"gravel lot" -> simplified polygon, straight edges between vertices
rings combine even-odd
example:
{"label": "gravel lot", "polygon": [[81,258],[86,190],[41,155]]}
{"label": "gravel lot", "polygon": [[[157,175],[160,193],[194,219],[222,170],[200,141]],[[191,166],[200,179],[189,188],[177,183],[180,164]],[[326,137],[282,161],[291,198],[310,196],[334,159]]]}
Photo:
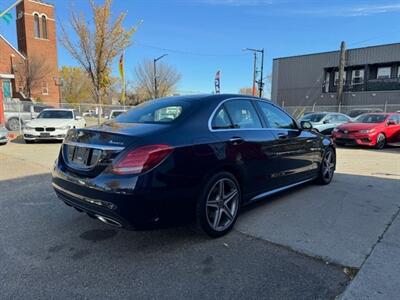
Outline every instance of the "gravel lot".
{"label": "gravel lot", "polygon": [[332,299],[343,291],[350,279],[343,271],[344,266],[359,267],[400,206],[396,189],[400,184],[400,148],[395,147],[382,151],[355,149],[338,149],[338,170],[334,180],[328,188],[308,185],[260,202],[246,209],[232,233],[220,239],[212,240],[195,232],[192,226],[187,226],[138,232],[118,231],[89,218],[66,206],[57,199],[51,188],[49,171],[57,155],[60,144],[42,144],[26,145],[17,141],[0,148],[0,263],[0,287],[2,298],[64,298],[68,297],[91,298],[99,297],[118,298],[182,298],[257,299],[261,298],[288,299]]}

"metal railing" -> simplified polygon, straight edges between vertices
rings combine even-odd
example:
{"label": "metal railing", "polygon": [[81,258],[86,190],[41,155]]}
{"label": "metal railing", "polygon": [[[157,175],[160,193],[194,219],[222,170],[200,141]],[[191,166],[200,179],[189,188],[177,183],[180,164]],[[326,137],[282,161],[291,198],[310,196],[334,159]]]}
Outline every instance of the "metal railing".
{"label": "metal railing", "polygon": [[[102,122],[107,121],[112,110],[128,110],[135,106],[128,106],[115,104],[111,105],[98,105],[94,103],[81,103],[77,104],[65,103],[34,103],[13,101],[4,103],[5,123],[9,130],[14,131],[21,131],[21,128],[24,124],[37,117],[42,110],[48,108],[57,108],[74,109],[78,115],[84,117],[88,126],[97,124],[99,120]],[[319,105],[305,106],[285,106],[284,109],[295,118],[297,119],[310,112],[338,112],[348,114],[355,110],[364,110],[368,109],[372,111],[393,112],[400,111],[400,103],[398,104],[368,105],[336,106],[338,105],[324,106]]]}

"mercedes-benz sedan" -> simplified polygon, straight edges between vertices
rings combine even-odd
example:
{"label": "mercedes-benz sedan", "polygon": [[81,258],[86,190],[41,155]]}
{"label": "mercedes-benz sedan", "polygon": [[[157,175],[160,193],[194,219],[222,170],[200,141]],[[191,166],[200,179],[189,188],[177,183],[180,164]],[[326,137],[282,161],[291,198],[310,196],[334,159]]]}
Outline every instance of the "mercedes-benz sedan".
{"label": "mercedes-benz sedan", "polygon": [[215,237],[223,235],[233,227],[242,206],[277,192],[311,181],[327,184],[331,182],[336,165],[335,150],[330,139],[312,130],[310,122],[303,122],[302,127],[284,111],[270,101],[245,96],[231,95],[211,95],[205,96],[173,97],[147,102],[98,127],[70,130],[63,144],[53,171],[53,186],[59,198],[67,204],[101,221],[118,227],[133,228],[186,216],[193,216],[201,228],[209,235]]}

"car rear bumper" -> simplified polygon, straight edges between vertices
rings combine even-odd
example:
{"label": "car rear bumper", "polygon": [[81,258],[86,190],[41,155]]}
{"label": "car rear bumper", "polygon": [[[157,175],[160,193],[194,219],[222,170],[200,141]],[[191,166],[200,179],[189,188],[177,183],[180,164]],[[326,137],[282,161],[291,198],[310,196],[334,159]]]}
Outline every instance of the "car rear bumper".
{"label": "car rear bumper", "polygon": [[101,174],[94,178],[81,178],[69,173],[61,168],[56,164],[52,173],[52,185],[58,197],[65,203],[70,206],[74,207],[79,211],[86,212],[89,216],[97,218],[104,222],[101,218],[105,218],[114,221],[115,224],[109,224],[130,229],[139,228],[146,225],[159,223],[165,220],[174,220],[183,216],[189,211],[193,209],[194,200],[193,195],[197,195],[194,187],[187,188],[173,187],[167,184],[162,187],[159,178],[159,174],[148,173],[140,176],[134,176],[130,177],[107,174]]}

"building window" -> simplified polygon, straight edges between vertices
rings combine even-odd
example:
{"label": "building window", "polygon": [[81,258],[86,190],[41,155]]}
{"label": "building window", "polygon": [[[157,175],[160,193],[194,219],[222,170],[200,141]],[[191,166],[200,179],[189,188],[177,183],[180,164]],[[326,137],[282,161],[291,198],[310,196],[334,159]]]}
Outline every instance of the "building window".
{"label": "building window", "polygon": [[47,20],[46,16],[43,15],[41,18],[42,20],[42,38],[44,39],[48,39],[47,26]]}
{"label": "building window", "polygon": [[330,92],[329,91],[330,85],[330,76],[331,76],[330,72],[326,72],[325,75],[324,91],[326,93]]}
{"label": "building window", "polygon": [[45,81],[43,81],[42,84],[42,95],[47,95],[49,94],[48,89],[48,83]]}
{"label": "building window", "polygon": [[377,79],[390,79],[391,75],[391,67],[379,67],[377,71]]}
{"label": "building window", "polygon": [[358,70],[353,70],[352,73],[352,85],[363,84],[364,82],[364,69],[360,69]]}
{"label": "building window", "polygon": [[[336,87],[339,83],[339,72],[337,71],[335,71],[334,80],[334,84]],[[345,86],[347,75],[347,71],[344,71],[343,85],[344,84]]]}
{"label": "building window", "polygon": [[39,16],[40,15],[36,14],[34,16],[34,33],[36,38],[40,38],[40,27]]}

